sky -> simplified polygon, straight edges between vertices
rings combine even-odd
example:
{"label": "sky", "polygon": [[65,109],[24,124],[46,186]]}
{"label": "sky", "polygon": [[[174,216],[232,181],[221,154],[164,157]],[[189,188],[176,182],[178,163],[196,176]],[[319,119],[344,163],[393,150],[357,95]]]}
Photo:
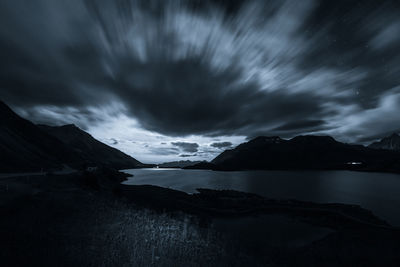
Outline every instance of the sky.
{"label": "sky", "polygon": [[325,1],[307,0],[252,1],[224,0],[68,0],[0,0],[0,98],[22,116],[35,122],[52,125],[75,124],[100,140],[146,163],[157,163],[174,160],[210,160],[221,152],[259,135],[290,137],[303,134],[330,135],[339,141],[364,144],[400,130],[400,1],[352,0]]}

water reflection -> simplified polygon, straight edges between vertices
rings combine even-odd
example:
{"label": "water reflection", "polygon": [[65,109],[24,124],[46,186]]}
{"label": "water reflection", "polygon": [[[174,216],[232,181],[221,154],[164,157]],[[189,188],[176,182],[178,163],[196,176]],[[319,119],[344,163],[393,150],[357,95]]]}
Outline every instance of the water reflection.
{"label": "water reflection", "polygon": [[219,172],[203,170],[157,169],[134,169],[125,171],[135,176],[123,183],[133,185],[148,184],[156,185],[192,193],[196,192],[196,188],[229,189],[255,193],[271,198],[294,199],[327,203],[331,202],[357,204],[372,211],[377,215],[395,225],[400,225],[400,215],[397,208],[400,204],[400,176],[395,174],[353,172],[347,171],[252,171],[230,172]]}

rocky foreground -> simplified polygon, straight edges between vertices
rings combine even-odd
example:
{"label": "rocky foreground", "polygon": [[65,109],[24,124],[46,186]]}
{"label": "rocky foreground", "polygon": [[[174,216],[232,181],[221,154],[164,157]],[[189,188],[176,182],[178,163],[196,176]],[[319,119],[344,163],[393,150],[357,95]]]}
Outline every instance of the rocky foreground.
{"label": "rocky foreground", "polygon": [[[199,193],[191,195],[178,191],[152,186],[126,186],[119,183],[125,179],[124,174],[108,169],[104,169],[93,173],[84,172],[65,175],[45,175],[0,179],[0,209],[1,213],[0,228],[1,241],[0,254],[2,266],[219,266],[396,266],[400,260],[400,231],[361,207],[341,204],[321,204],[291,200],[279,200],[267,199],[256,195],[233,191],[219,191],[200,189]],[[318,237],[312,240],[304,239],[301,245],[291,246],[290,235],[280,242],[271,242],[272,238],[268,233],[280,232],[283,236],[287,230],[279,225],[287,223],[292,228],[297,225],[306,225],[310,235],[318,231]],[[221,231],[215,226],[222,220],[227,223],[222,227],[245,233],[239,238],[233,230]],[[270,224],[277,216],[279,216],[279,224]],[[260,220],[257,227],[248,223]],[[229,223],[237,226],[230,228]]]}

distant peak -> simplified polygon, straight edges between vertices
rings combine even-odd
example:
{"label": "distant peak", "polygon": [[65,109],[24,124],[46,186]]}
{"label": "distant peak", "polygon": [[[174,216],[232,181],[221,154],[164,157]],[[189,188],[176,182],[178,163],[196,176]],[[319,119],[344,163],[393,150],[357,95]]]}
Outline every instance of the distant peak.
{"label": "distant peak", "polygon": [[259,136],[249,141],[249,143],[278,143],[283,140],[278,136]]}
{"label": "distant peak", "polygon": [[1,100],[0,101],[0,109],[3,111],[13,112],[11,108]]}
{"label": "distant peak", "polygon": [[328,142],[337,142],[333,137],[326,135],[301,135],[293,138],[290,140],[296,141],[300,141],[302,140],[307,141],[316,140]]}
{"label": "distant peak", "polygon": [[79,128],[74,124],[68,124],[64,125],[60,126],[60,127],[67,128]]}
{"label": "distant peak", "polygon": [[278,136],[259,136],[251,140],[261,140],[265,141],[274,140],[283,140]]}
{"label": "distant peak", "polygon": [[380,141],[377,141],[369,145],[369,147],[374,148],[383,149],[396,150],[400,150],[400,138],[399,134],[395,133],[392,133],[391,135],[381,139]]}
{"label": "distant peak", "polygon": [[15,113],[6,103],[0,100],[0,123],[6,121],[14,120],[19,119],[23,119]]}

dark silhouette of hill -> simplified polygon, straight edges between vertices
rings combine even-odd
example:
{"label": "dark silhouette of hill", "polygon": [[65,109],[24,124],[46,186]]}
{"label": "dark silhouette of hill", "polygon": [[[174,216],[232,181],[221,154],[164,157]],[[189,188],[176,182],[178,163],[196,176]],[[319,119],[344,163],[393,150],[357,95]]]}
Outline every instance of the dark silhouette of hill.
{"label": "dark silhouette of hill", "polygon": [[104,165],[119,169],[125,169],[141,167],[145,165],[132,157],[93,138],[91,135],[72,124],[60,126],[37,125],[38,127],[48,134],[58,139],[75,152],[79,154],[88,164],[97,165]]}
{"label": "dark silhouette of hill", "polygon": [[0,172],[30,171],[39,171],[42,169],[62,168],[63,163],[75,164],[83,159],[79,155],[67,147],[58,139],[44,132],[31,122],[20,117],[10,109],[7,105],[0,101]]}
{"label": "dark silhouette of hill", "polygon": [[352,145],[339,142],[329,136],[309,136],[298,136],[289,140],[285,140],[278,137],[258,137],[240,145],[233,149],[224,151],[207,165],[194,166],[191,168],[209,168],[217,170],[250,170],[254,169],[273,170],[289,170],[304,169],[327,170],[340,170],[381,171],[396,172],[400,171],[400,153],[396,151],[379,150],[373,149],[359,145]]}
{"label": "dark silhouette of hill", "polygon": [[88,134],[76,127],[66,126],[59,127],[41,126],[40,127],[27,120],[20,117],[14,112],[4,103],[0,101],[0,172],[18,172],[60,169],[66,164],[75,168],[81,168],[88,164],[95,164],[108,165],[115,168],[132,168],[140,166],[141,163],[131,157],[96,140]]}
{"label": "dark silhouette of hill", "polygon": [[181,161],[175,161],[167,162],[160,164],[158,164],[158,167],[163,168],[184,168],[192,166],[201,162],[202,161],[193,161],[187,160],[183,160]]}
{"label": "dark silhouette of hill", "polygon": [[400,151],[400,136],[396,133],[391,134],[393,135],[384,138],[377,142],[375,142],[369,145],[368,147],[376,149],[396,150],[399,151]]}

